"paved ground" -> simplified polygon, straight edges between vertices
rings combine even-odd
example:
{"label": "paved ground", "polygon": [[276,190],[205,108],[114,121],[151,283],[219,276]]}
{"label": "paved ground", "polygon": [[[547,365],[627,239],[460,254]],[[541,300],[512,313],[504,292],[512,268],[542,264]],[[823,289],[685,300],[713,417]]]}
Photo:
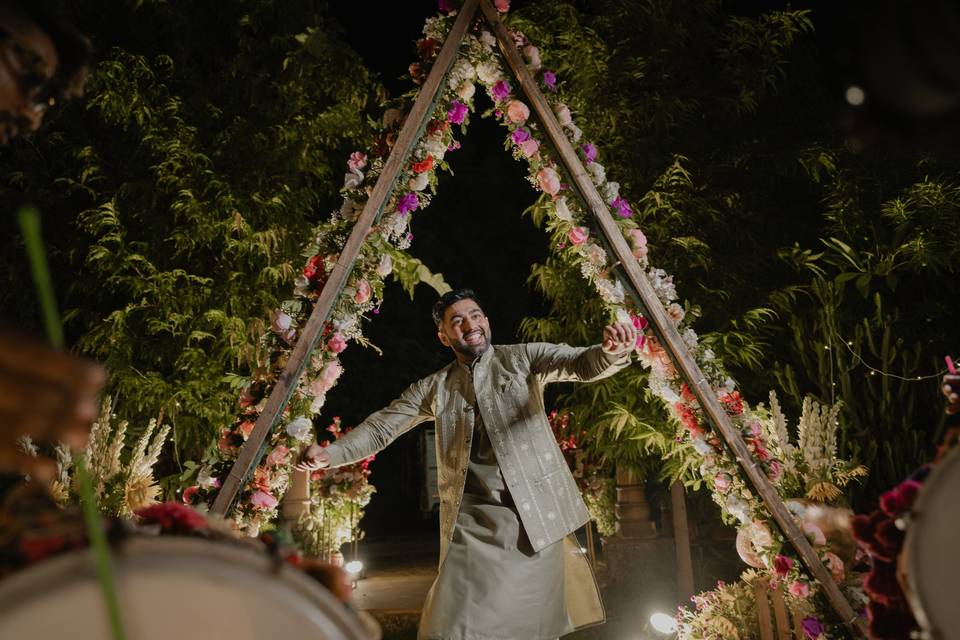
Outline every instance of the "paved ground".
{"label": "paved ground", "polygon": [[435,533],[424,533],[397,538],[391,538],[387,541],[368,540],[361,543],[360,554],[365,564],[365,576],[357,582],[353,597],[354,606],[376,615],[419,614],[427,593],[436,576],[439,548],[439,542]]}

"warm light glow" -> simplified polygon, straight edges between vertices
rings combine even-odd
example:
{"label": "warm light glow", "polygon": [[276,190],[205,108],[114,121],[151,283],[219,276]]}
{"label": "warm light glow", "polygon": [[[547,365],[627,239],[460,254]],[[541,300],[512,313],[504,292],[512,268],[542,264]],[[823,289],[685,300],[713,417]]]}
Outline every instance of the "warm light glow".
{"label": "warm light glow", "polygon": [[671,634],[677,632],[677,623],[674,618],[666,614],[658,612],[653,614],[650,618],[650,622],[654,629],[663,634]]}
{"label": "warm light glow", "polygon": [[861,87],[855,85],[848,87],[845,93],[845,97],[848,103],[852,106],[862,106],[865,100],[865,92]]}
{"label": "warm light glow", "polygon": [[363,569],[364,566],[362,562],[358,560],[354,560],[347,563],[344,568],[348,574],[355,575],[359,574]]}

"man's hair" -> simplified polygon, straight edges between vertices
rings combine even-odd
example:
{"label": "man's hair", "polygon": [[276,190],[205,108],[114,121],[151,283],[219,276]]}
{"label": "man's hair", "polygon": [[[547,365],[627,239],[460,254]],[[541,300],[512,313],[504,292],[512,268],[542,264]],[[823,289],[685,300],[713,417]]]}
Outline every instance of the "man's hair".
{"label": "man's hair", "polygon": [[439,328],[443,321],[446,309],[455,303],[462,300],[470,299],[475,302],[482,308],[482,304],[472,289],[466,288],[462,288],[456,290],[450,291],[442,295],[439,300],[435,303],[432,313],[435,325]]}

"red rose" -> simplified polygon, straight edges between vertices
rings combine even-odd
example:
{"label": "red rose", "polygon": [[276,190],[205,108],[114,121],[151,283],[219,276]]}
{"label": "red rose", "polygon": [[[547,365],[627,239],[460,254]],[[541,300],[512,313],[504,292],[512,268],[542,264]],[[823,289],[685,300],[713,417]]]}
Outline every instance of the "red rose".
{"label": "red rose", "polygon": [[163,531],[179,533],[190,533],[207,527],[208,523],[204,516],[190,507],[174,502],[165,502],[153,505],[137,511],[136,514],[144,524],[159,524]]}
{"label": "red rose", "polygon": [[417,42],[417,50],[420,57],[425,60],[428,60],[436,54],[440,44],[438,41],[431,38],[425,38]]}
{"label": "red rose", "polygon": [[324,271],[322,266],[323,258],[319,255],[312,256],[303,270],[303,275],[312,282],[318,278],[318,274],[324,275]]}
{"label": "red rose", "polygon": [[434,162],[432,155],[428,155],[423,161],[413,163],[412,168],[414,172],[418,174],[423,173],[432,169]]}

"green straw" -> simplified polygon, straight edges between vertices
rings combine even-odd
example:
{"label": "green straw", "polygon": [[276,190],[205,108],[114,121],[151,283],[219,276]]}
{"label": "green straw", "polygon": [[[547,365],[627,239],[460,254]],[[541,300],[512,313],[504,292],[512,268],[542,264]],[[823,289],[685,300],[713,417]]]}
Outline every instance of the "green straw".
{"label": "green straw", "polygon": [[[75,466],[79,482],[82,508],[98,577],[105,602],[114,640],[124,640],[125,638],[113,577],[110,554],[102,526],[101,517],[96,505],[91,478],[86,468],[84,456],[78,455]],[[63,349],[64,343],[63,331],[56,305],[54,292],[42,240],[39,213],[35,207],[28,205],[19,210],[18,217],[39,300],[45,328],[50,342],[56,349]]]}

